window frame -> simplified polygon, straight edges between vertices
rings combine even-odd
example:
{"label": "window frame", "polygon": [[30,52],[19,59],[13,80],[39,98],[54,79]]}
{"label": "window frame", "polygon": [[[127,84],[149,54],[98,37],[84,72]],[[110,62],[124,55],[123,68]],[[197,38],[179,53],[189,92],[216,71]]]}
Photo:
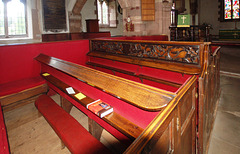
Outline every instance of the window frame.
{"label": "window frame", "polygon": [[[98,1],[101,1],[99,0],[96,0],[97,10],[97,19],[100,21],[102,21],[100,24],[99,22],[99,27],[104,27],[102,28],[110,27],[110,19],[109,16],[110,18],[109,11],[109,6],[107,1],[105,0],[101,0],[102,1],[102,3]],[[106,1],[107,6],[108,8],[107,7],[108,11],[108,15],[107,13],[108,19],[108,23],[107,24],[103,24],[103,11],[102,7],[103,3],[103,1]],[[101,20],[99,20],[98,13],[98,2],[102,5],[100,7],[101,9]]]}
{"label": "window frame", "polygon": [[19,38],[24,38],[29,37],[28,26],[28,19],[27,4],[28,6],[27,2],[28,4],[27,0],[26,0],[23,2],[20,0],[21,4],[22,2],[24,6],[25,18],[25,28],[26,34],[16,35],[9,35],[8,28],[9,28],[7,15],[7,3],[11,2],[13,0],[0,0],[2,3],[3,1],[4,13],[4,35],[0,35],[0,39],[4,39]]}
{"label": "window frame", "polygon": [[[96,12],[97,18],[99,21],[98,11],[98,1],[104,1],[106,2],[108,9],[108,24],[99,23],[99,27],[102,28],[117,28],[117,23],[118,25],[117,18],[117,4],[116,0],[96,0]],[[101,6],[101,12],[102,16],[101,14],[102,20],[101,20],[103,23],[103,16],[102,3]],[[114,13],[116,14],[111,14],[112,10],[112,7],[114,7]],[[116,23],[111,23],[111,22],[115,22]],[[99,2],[100,3],[102,2]]]}
{"label": "window frame", "polygon": [[[222,0],[221,3],[221,9],[220,14],[221,12],[220,17],[220,21],[223,22],[233,22],[240,21],[240,17],[237,19],[232,19],[233,17],[233,11],[232,0],[231,1],[231,19],[225,19],[225,0]],[[240,10],[240,4],[239,6],[239,12]]]}

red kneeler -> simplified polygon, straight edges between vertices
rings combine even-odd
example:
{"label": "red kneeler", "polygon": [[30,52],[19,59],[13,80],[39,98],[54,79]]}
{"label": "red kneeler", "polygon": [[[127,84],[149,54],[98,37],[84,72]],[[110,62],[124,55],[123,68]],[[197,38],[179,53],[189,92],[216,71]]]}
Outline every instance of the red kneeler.
{"label": "red kneeler", "polygon": [[63,142],[68,148],[71,153],[78,154],[94,154],[94,153],[98,154],[102,153],[103,154],[111,153],[104,145],[90,134],[80,123],[64,110],[52,100],[49,96],[45,95],[41,95],[36,101],[35,104],[39,111],[45,118]]}

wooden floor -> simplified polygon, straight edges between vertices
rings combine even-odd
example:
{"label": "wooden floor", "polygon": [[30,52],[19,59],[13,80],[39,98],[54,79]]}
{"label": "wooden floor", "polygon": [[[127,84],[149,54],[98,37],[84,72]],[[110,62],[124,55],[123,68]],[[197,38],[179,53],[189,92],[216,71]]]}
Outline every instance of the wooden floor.
{"label": "wooden floor", "polygon": [[[51,127],[42,116],[39,116],[38,112],[34,105],[35,104],[29,104],[20,108],[4,113],[4,116],[7,129],[11,153],[18,154],[66,154],[70,153],[67,148],[61,149],[61,144],[60,140]],[[119,142],[119,141],[106,131],[104,130],[100,141],[111,150],[115,153],[122,153],[126,147]],[[87,118],[84,114],[74,107],[73,108],[70,113],[75,118],[88,130]],[[59,103],[60,99],[58,95],[54,95],[52,98]]]}

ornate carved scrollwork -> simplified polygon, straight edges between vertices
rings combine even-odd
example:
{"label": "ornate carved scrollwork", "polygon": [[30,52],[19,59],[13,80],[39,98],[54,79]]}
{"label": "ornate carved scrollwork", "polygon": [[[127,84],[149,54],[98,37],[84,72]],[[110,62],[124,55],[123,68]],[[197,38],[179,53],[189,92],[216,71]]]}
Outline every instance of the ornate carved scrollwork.
{"label": "ornate carved scrollwork", "polygon": [[185,63],[194,64],[199,64],[200,60],[199,55],[199,45],[176,45],[155,43],[149,42],[150,43],[144,42],[131,42],[113,41],[93,40],[92,43],[92,51],[97,51],[110,53],[114,54],[125,55],[134,57],[138,57],[155,59],[159,59],[168,61],[172,61]]}

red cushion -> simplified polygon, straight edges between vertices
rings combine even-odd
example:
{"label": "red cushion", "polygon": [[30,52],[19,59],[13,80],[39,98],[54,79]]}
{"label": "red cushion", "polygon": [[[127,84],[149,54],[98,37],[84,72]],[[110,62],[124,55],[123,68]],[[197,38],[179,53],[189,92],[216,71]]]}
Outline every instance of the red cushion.
{"label": "red cushion", "polygon": [[6,129],[5,127],[3,115],[1,105],[0,106],[0,153],[3,154],[9,154],[9,147],[7,138]]}
{"label": "red cushion", "polygon": [[52,127],[57,134],[72,153],[82,153],[80,154],[87,153],[89,154],[94,153],[111,153],[104,145],[95,138],[80,124],[71,115],[66,112],[49,97],[49,96],[45,95],[41,95],[36,101],[35,104],[38,109]]}
{"label": "red cushion", "polygon": [[24,90],[27,89],[43,84],[46,82],[41,76],[39,76],[37,77],[27,78],[19,80],[17,80],[15,81],[2,84],[0,84],[0,97],[3,96],[19,92]]}

